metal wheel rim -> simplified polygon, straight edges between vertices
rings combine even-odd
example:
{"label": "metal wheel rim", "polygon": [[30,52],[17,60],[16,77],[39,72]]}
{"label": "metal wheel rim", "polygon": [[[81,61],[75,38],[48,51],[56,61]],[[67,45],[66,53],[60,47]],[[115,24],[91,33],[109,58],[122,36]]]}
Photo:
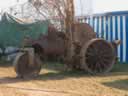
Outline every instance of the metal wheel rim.
{"label": "metal wheel rim", "polygon": [[[106,72],[109,72],[112,68],[115,61],[114,49],[113,46],[111,45],[111,43],[109,43],[106,41],[102,39],[98,39],[96,38],[96,39],[93,39],[89,41],[84,47],[82,51],[82,56],[84,57],[82,58],[82,68],[88,72],[93,74],[98,74],[98,73],[106,73]],[[105,62],[104,64],[99,64],[100,65],[96,64],[97,62],[96,63],[94,59],[92,61],[91,60],[92,58],[94,58],[95,56],[98,56],[98,55],[94,55],[94,57],[93,56],[92,57],[90,56],[90,60],[87,60],[89,57],[87,57],[87,54],[89,54],[89,55],[93,55],[95,51],[94,51],[95,48],[92,48],[93,50],[92,51],[94,51],[94,52],[92,52],[93,54],[88,53],[89,50],[91,50],[89,49],[91,45],[91,46],[97,42],[100,44],[104,43],[105,44],[106,44],[105,47],[108,46],[109,50],[111,50],[111,52],[108,51],[110,53],[111,57],[109,57],[108,53],[105,53],[105,55],[108,55],[108,57],[107,57],[108,59],[111,59],[108,61],[109,64],[107,65]],[[95,45],[95,46],[99,52],[102,52],[103,50],[102,49],[103,49],[103,46],[102,45],[97,45],[97,46]],[[91,64],[90,66],[89,64],[88,61],[90,61],[95,64]],[[100,60],[101,59],[97,60],[98,62],[102,62],[103,60]],[[92,67],[100,68],[99,69],[93,69]],[[101,56],[101,58],[103,58],[103,59],[106,58],[106,57]],[[100,69],[101,66],[103,68],[103,70]],[[101,53],[98,53],[99,55],[101,55]],[[98,66],[95,66],[95,65],[98,65]],[[99,46],[98,48],[97,46]],[[106,49],[105,51],[107,51]],[[104,53],[102,53],[103,55]],[[97,72],[96,70],[98,70]],[[98,57],[99,58],[100,56]],[[94,47],[94,46],[93,46]],[[97,57],[96,57],[97,58]],[[95,63],[94,63],[95,62]],[[106,67],[107,66],[107,67]]]}
{"label": "metal wheel rim", "polygon": [[[39,56],[35,56],[35,60],[34,61],[36,62],[33,62],[37,64],[35,65],[34,65],[32,69],[30,68],[27,63],[26,61],[25,63],[25,59],[24,62],[22,62],[20,60],[23,56],[27,56],[27,53],[20,53],[20,55],[16,57],[16,59],[14,61],[13,66],[14,64],[14,69],[17,75],[25,77],[30,76],[36,76],[40,73],[41,67],[41,62],[38,57]],[[22,67],[22,69],[19,68]],[[23,70],[23,72],[20,71]],[[19,63],[20,61],[21,63]],[[22,63],[22,65],[20,64]],[[26,64],[27,64],[26,66],[25,64]],[[19,60],[19,61],[18,62],[18,60]],[[34,70],[34,68],[35,68],[35,69]]]}

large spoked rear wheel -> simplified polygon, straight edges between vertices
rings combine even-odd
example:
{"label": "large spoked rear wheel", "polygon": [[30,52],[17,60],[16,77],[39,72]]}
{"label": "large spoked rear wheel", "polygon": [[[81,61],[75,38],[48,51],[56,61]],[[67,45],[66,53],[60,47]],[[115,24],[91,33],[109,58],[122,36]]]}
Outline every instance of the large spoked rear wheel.
{"label": "large spoked rear wheel", "polygon": [[112,69],[113,65],[115,62],[115,58],[114,49],[112,45],[106,41],[102,39],[93,39],[89,41],[84,47],[82,51],[82,57],[83,55],[82,62],[82,68],[84,69],[90,73],[95,74],[100,73],[104,73],[108,72]]}
{"label": "large spoked rear wheel", "polygon": [[25,77],[34,77],[38,75],[41,69],[41,62],[38,56],[36,54],[35,56],[33,65],[30,65],[29,62],[29,57],[27,56],[29,56],[27,52],[21,53],[23,52],[19,53],[18,54],[15,59],[14,61],[14,65],[15,71],[18,77],[24,78]]}

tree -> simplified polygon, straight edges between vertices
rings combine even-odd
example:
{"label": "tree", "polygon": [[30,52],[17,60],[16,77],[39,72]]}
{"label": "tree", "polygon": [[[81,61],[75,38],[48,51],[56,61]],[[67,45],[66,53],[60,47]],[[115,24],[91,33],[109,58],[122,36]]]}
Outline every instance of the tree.
{"label": "tree", "polygon": [[65,12],[64,11],[66,7],[65,0],[28,0],[28,2],[32,4],[40,14],[41,14],[47,18],[53,18],[57,17],[60,18],[64,18],[65,16]]}
{"label": "tree", "polygon": [[69,12],[72,11],[70,7],[71,4],[70,4],[72,0],[29,0],[27,1],[33,5],[33,6],[37,11],[37,12],[47,19],[56,20],[58,20],[60,22],[61,26],[63,26],[65,21],[65,25],[68,27],[69,26],[66,21],[71,22],[73,21],[69,20],[70,18],[74,18],[73,15],[75,14],[69,14],[73,12]]}

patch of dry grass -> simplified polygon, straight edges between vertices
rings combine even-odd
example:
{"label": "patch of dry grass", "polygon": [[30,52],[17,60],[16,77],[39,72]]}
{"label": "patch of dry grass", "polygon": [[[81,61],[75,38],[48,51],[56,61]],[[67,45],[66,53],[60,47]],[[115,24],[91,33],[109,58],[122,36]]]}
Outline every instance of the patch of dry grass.
{"label": "patch of dry grass", "polygon": [[64,68],[63,64],[53,63],[49,63],[45,65],[44,65],[40,74],[37,78],[23,80],[21,79],[15,79],[16,74],[15,73],[13,69],[14,68],[9,66],[7,67],[0,67],[0,96],[10,96],[11,93],[11,96],[128,96],[128,69],[127,71],[128,65],[115,65],[114,69],[109,73],[103,75],[95,76],[90,75],[82,71],[67,71],[63,70]]}

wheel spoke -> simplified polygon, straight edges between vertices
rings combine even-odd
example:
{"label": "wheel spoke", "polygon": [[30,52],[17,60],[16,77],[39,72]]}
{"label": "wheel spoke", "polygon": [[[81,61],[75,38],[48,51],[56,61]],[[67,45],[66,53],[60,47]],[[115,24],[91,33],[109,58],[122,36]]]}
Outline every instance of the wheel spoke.
{"label": "wheel spoke", "polygon": [[86,55],[93,56],[95,55],[91,52],[87,52]]}
{"label": "wheel spoke", "polygon": [[88,62],[86,63],[88,67],[89,69],[90,67],[90,69],[93,73],[98,72],[96,73],[101,72],[99,73],[104,72],[105,72],[110,68],[112,68],[109,66],[112,66],[114,57],[113,52],[113,50],[111,44],[106,41],[101,39],[101,40],[99,39],[97,39],[89,43],[89,45],[87,47],[85,55],[86,57],[85,62]]}

